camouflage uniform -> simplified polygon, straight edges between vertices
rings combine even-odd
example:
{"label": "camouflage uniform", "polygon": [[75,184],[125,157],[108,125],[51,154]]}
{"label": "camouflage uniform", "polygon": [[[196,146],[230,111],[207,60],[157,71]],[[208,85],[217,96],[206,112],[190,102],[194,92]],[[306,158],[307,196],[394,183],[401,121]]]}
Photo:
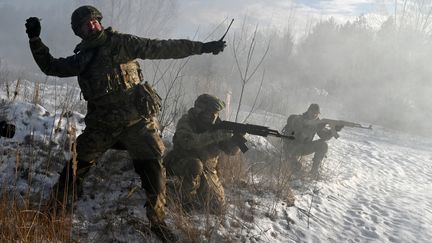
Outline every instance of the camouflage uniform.
{"label": "camouflage uniform", "polygon": [[[302,166],[299,161],[299,157],[310,154],[314,154],[312,172],[317,172],[321,162],[326,155],[328,148],[327,141],[332,137],[330,129],[325,128],[325,125],[316,126],[307,122],[311,120],[308,116],[308,112],[306,112],[301,115],[290,115],[287,120],[287,123],[283,129],[283,133],[288,135],[294,134],[295,138],[294,140],[283,140],[284,144],[284,151],[285,155],[290,161],[295,170]],[[316,109],[315,103],[307,110]],[[315,135],[318,135],[320,139],[314,140]],[[319,106],[318,111],[319,113]]]}
{"label": "camouflage uniform", "polygon": [[215,131],[201,127],[202,122],[198,114],[200,111],[196,101],[195,107],[190,109],[187,114],[183,115],[177,124],[175,134],[173,138],[173,150],[169,152],[165,160],[168,175],[176,176],[181,179],[181,186],[180,191],[182,203],[185,208],[208,206],[212,213],[220,212],[223,208],[225,201],[224,189],[219,179],[217,169],[219,156],[222,151],[229,155],[233,155],[239,152],[239,148],[232,139],[232,134],[219,130]]}
{"label": "camouflage uniform", "polygon": [[[164,217],[165,193],[165,171],[161,158],[165,148],[161,139],[155,112],[159,107],[153,102],[145,103],[153,98],[151,91],[142,97],[143,85],[139,84],[144,80],[139,64],[135,59],[159,59],[182,58],[196,54],[202,54],[203,43],[186,40],[153,40],[116,32],[109,27],[90,40],[83,40],[75,50],[75,55],[64,58],[53,58],[48,49],[37,35],[33,38],[29,34],[31,51],[36,62],[42,71],[47,75],[62,77],[76,76],[84,98],[87,102],[87,113],[85,119],[86,127],[84,131],[77,139],[78,179],[82,179],[97,158],[107,150],[118,145],[127,149],[132,158],[135,170],[140,176],[148,198],[147,206],[147,215],[151,222],[162,222]],[[96,17],[99,21],[102,17],[96,9],[90,6],[84,6],[76,10],[72,16],[72,26],[75,33],[80,36],[77,21],[84,16]],[[73,171],[66,166],[59,179],[60,187],[64,186],[66,178],[72,175],[66,171]],[[142,101],[146,104],[136,104]]]}

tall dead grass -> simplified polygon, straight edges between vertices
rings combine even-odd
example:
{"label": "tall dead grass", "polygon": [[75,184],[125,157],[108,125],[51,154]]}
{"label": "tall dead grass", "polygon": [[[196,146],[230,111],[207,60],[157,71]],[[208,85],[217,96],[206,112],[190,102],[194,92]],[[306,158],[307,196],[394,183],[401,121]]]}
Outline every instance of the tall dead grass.
{"label": "tall dead grass", "polygon": [[[72,242],[72,219],[71,214],[64,210],[61,212],[42,201],[36,200],[34,196],[30,196],[32,184],[32,173],[27,173],[28,188],[26,192],[19,191],[17,187],[17,179],[23,175],[22,171],[27,169],[32,171],[33,163],[40,159],[35,151],[39,147],[30,139],[27,144],[18,144],[14,150],[17,151],[15,157],[4,153],[0,159],[2,163],[10,163],[13,161],[6,158],[10,157],[14,157],[15,161],[15,172],[13,185],[8,185],[6,180],[1,182],[0,189],[0,242]],[[33,94],[26,94],[21,92],[21,80],[17,80],[14,91],[11,92],[9,83],[4,87],[8,96],[7,98],[13,100],[20,96],[25,100],[35,104],[39,104],[41,100],[39,83],[36,83]],[[52,159],[50,151],[48,151],[48,165]],[[22,157],[20,151],[29,151]],[[12,92],[14,97],[9,97]],[[5,150],[4,152],[9,151],[13,150]]]}
{"label": "tall dead grass", "polygon": [[29,206],[30,203],[27,199],[22,206],[12,193],[8,193],[4,191],[0,198],[0,242],[71,242],[71,220],[70,216],[63,214],[57,215],[52,211],[48,209],[40,209]]}

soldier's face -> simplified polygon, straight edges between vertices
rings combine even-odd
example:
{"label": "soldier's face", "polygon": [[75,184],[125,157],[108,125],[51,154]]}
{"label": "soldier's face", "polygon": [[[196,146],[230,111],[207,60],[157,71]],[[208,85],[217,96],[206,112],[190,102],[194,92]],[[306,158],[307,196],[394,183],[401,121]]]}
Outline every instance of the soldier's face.
{"label": "soldier's face", "polygon": [[89,19],[89,20],[83,23],[80,29],[80,37],[83,39],[88,39],[94,35],[96,33],[100,32],[102,29],[102,27],[100,23],[97,19]]}
{"label": "soldier's face", "polygon": [[211,125],[215,124],[216,121],[219,116],[219,112],[215,111],[210,111],[206,110],[200,113],[200,119],[203,123],[207,125]]}
{"label": "soldier's face", "polygon": [[308,112],[309,116],[309,119],[314,120],[318,118],[320,113],[315,111],[310,111]]}

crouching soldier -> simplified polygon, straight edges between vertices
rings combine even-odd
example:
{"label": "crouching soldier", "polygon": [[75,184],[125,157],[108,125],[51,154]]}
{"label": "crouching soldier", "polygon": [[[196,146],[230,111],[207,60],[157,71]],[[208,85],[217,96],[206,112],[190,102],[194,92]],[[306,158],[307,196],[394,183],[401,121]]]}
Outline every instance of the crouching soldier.
{"label": "crouching soldier", "polygon": [[166,167],[168,176],[176,176],[180,182],[179,190],[182,204],[185,210],[189,210],[193,208],[203,208],[208,207],[210,213],[218,214],[224,208],[225,200],[224,189],[219,179],[217,169],[219,157],[222,151],[230,155],[235,155],[240,151],[239,147],[234,143],[232,133],[222,130],[217,130],[213,129],[213,125],[219,122],[219,113],[225,106],[224,102],[216,97],[206,94],[202,94],[196,100],[193,107],[178,122],[173,139],[173,150],[169,152],[165,158]]}
{"label": "crouching soldier", "polygon": [[[332,134],[330,129],[326,128],[326,124],[317,122],[319,120],[320,109],[318,104],[311,104],[307,110],[307,111],[300,115],[290,115],[287,120],[287,123],[282,131],[285,135],[295,134],[295,140],[283,140],[284,144],[284,152],[286,157],[289,162],[293,172],[299,171],[302,166],[300,159],[301,156],[313,154],[313,163],[311,171],[311,175],[317,175],[322,161],[326,156],[328,149],[328,145],[326,141],[332,138]],[[340,131],[342,126],[337,126],[335,130]],[[319,139],[314,140],[315,135],[318,135]]]}

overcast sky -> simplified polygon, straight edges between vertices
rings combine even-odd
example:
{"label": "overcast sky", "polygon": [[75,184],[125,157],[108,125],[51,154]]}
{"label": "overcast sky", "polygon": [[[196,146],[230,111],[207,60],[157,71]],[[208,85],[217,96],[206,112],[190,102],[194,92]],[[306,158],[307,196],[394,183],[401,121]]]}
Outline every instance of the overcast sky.
{"label": "overcast sky", "polygon": [[[348,20],[353,20],[362,15],[367,15],[369,20],[377,22],[377,27],[386,17],[394,13],[394,0],[233,0],[172,0],[175,7],[172,17],[169,22],[169,31],[154,36],[150,35],[145,37],[168,38],[191,38],[202,41],[218,39],[225,29],[232,18],[236,19],[227,38],[237,29],[241,27],[243,18],[247,17],[247,23],[251,25],[258,25],[260,30],[270,28],[276,32],[285,33],[290,29],[297,41],[318,21],[332,17],[340,23],[344,23]],[[70,15],[78,4],[92,4],[93,1],[82,0],[78,2],[62,0],[0,0],[0,6],[7,16],[0,16],[2,22],[1,26],[8,29],[3,31],[4,35],[0,37],[0,58],[6,58],[11,63],[19,63],[24,64],[28,58],[29,51],[25,49],[26,57],[22,56],[19,47],[27,45],[24,30],[24,20],[30,16],[37,16],[43,19],[43,31],[42,35],[57,55],[63,55],[70,54],[72,47],[59,46],[63,43],[76,42],[80,41],[75,37],[70,29]],[[8,5],[16,7],[13,13],[8,13]],[[64,29],[64,35],[59,35],[58,29]],[[107,18],[102,22],[109,26]],[[118,27],[119,31],[129,31]],[[98,4],[104,4],[104,1],[98,2]],[[51,12],[54,7],[57,11]],[[47,16],[47,12],[52,13]]]}
{"label": "overcast sky", "polygon": [[297,37],[302,34],[308,26],[322,19],[326,19],[332,16],[337,21],[342,23],[356,18],[361,15],[368,15],[370,20],[379,22],[394,12],[394,0],[234,0],[220,0],[216,1],[206,0],[181,0],[178,5],[179,9],[178,14],[178,25],[175,29],[176,34],[185,35],[190,35],[194,33],[198,26],[202,29],[220,23],[225,19],[235,18],[238,25],[245,15],[253,22],[256,22],[262,28],[272,27],[282,30],[289,28],[293,29]]}
{"label": "overcast sky", "polygon": [[[368,15],[372,22],[376,18],[378,22],[390,15],[393,15],[395,0],[216,0],[172,0],[176,2],[177,14],[174,18],[176,22],[172,32],[176,36],[189,37],[194,35],[199,27],[199,33],[203,35],[213,30],[208,30],[209,26],[215,26],[226,20],[227,23],[232,18],[236,19],[235,24],[233,28],[239,27],[242,19],[247,16],[250,23],[255,22],[261,28],[267,28],[271,27],[283,31],[287,28],[292,29],[297,37],[302,35],[307,28],[322,19],[327,19],[332,16],[336,21],[343,23],[348,20],[352,20],[361,15]],[[0,4],[5,3],[13,4],[26,9],[49,7],[52,0],[40,0],[36,1],[22,0],[0,0]],[[91,4],[92,1],[86,1]],[[85,0],[80,2],[86,3]]]}

